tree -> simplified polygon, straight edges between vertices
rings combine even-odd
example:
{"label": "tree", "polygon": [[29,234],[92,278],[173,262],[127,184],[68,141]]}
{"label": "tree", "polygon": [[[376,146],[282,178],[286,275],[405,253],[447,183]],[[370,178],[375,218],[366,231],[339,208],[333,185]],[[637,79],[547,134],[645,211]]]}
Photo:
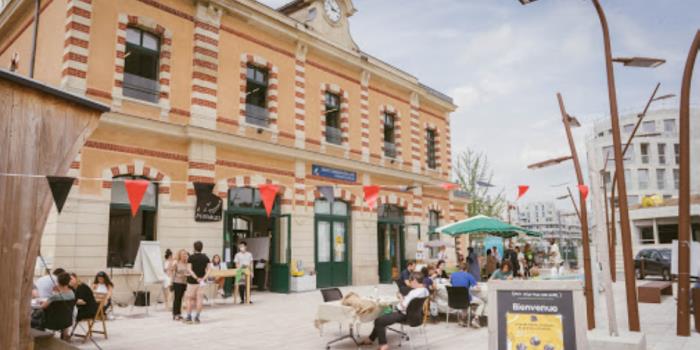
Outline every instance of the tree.
{"label": "tree", "polygon": [[490,167],[487,156],[483,153],[468,149],[458,154],[454,170],[457,182],[460,186],[461,190],[466,192],[469,196],[470,200],[468,207],[468,215],[471,217],[477,215],[484,215],[494,217],[500,217],[506,208],[507,204],[503,188],[495,195],[491,195],[493,171]]}

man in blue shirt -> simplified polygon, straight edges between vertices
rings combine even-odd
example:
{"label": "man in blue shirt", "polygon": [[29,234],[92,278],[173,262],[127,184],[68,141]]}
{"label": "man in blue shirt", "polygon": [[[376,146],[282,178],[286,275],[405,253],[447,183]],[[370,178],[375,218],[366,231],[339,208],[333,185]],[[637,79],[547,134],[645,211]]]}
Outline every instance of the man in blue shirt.
{"label": "man in blue shirt", "polygon": [[467,263],[461,263],[460,266],[460,271],[455,272],[451,274],[450,279],[450,283],[452,287],[462,287],[467,288],[468,292],[468,296],[470,304],[474,303],[479,305],[474,318],[471,325],[478,329],[480,326],[478,322],[477,317],[483,313],[483,302],[477,298],[472,297],[470,289],[471,289],[477,286],[477,282],[475,278],[469,272],[468,274],[469,267]]}

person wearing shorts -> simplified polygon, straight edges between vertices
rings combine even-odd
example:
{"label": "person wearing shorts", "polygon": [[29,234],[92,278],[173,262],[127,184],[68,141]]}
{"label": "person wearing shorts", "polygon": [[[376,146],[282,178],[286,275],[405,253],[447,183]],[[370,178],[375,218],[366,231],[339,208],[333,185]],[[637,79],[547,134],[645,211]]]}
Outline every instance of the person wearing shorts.
{"label": "person wearing shorts", "polygon": [[203,245],[201,241],[194,242],[194,254],[190,255],[188,259],[188,268],[187,287],[185,297],[187,301],[187,317],[184,322],[190,324],[193,322],[192,315],[192,308],[196,305],[196,313],[194,319],[194,323],[199,323],[206,286],[206,281],[211,269],[210,259],[202,253]]}

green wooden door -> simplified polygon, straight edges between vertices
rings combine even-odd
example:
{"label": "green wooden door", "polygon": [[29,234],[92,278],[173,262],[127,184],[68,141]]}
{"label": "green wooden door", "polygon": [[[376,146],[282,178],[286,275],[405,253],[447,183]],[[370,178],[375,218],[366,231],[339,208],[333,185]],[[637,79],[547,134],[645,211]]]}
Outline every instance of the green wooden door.
{"label": "green wooden door", "polygon": [[401,271],[405,266],[405,251],[404,216],[403,209],[395,205],[384,204],[378,208],[378,224],[377,228],[378,248],[378,267],[379,281],[382,283],[389,283],[398,278]]}
{"label": "green wooden door", "polygon": [[349,268],[347,246],[347,219],[335,219],[328,217],[317,217],[316,222],[316,254],[317,288],[344,286],[348,285],[348,274]]}
{"label": "green wooden door", "polygon": [[270,270],[270,291],[280,293],[288,293],[290,288],[290,281],[291,275],[290,271],[291,255],[291,215],[288,214],[278,215],[278,223],[274,225],[272,241],[272,252]]}
{"label": "green wooden door", "polygon": [[342,201],[333,201],[332,205],[326,199],[320,199],[315,202],[315,257],[317,276],[317,288],[321,288],[343,286],[347,286],[350,280],[348,234],[349,220],[349,205]]}

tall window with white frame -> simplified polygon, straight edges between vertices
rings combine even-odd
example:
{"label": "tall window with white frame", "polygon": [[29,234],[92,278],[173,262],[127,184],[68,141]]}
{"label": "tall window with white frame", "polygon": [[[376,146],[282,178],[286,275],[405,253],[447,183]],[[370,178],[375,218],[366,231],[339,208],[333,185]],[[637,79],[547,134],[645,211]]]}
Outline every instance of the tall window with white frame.
{"label": "tall window with white frame", "polygon": [[436,146],[436,130],[432,129],[427,129],[426,131],[427,163],[427,167],[430,169],[436,169],[437,165]]}
{"label": "tall window with white frame", "polygon": [[641,162],[644,164],[649,164],[649,144],[647,143],[641,143],[640,146],[640,150]]}
{"label": "tall window with white frame", "polygon": [[657,187],[658,190],[664,190],[666,186],[666,170],[661,168],[660,169],[656,169],[656,173]]}
{"label": "tall window with white frame", "polygon": [[657,144],[658,163],[661,165],[665,165],[666,163],[666,144],[662,143]]}
{"label": "tall window with white frame", "polygon": [[679,144],[674,144],[674,152],[675,164],[677,165],[679,164],[680,154]]}
{"label": "tall window with white frame", "polygon": [[267,105],[268,75],[268,69],[249,64],[246,71],[246,123],[263,127],[267,127],[269,123]]}
{"label": "tall window with white frame", "polygon": [[384,155],[387,157],[395,158],[397,155],[395,140],[395,127],[396,117],[394,113],[384,112]]}
{"label": "tall window with white frame", "polygon": [[679,169],[673,169],[673,175],[674,185],[674,189],[677,190],[679,189]]}
{"label": "tall window with white frame", "polygon": [[[439,239],[439,235],[436,231],[440,224],[440,212],[436,210],[430,210],[428,220],[429,218],[428,230],[429,234],[429,238],[431,241]],[[438,250],[439,249],[431,248],[431,258],[437,258]]]}
{"label": "tall window with white frame", "polygon": [[638,189],[640,190],[644,190],[648,189],[649,183],[649,170],[647,169],[638,169],[638,174],[637,172],[638,178]]}
{"label": "tall window with white frame", "polygon": [[150,102],[157,103],[159,98],[159,81],[160,37],[154,34],[137,27],[128,27],[126,31],[126,51],[124,61],[123,95],[126,96]]}
{"label": "tall window with white frame", "polygon": [[156,218],[158,203],[157,197],[158,187],[156,183],[151,182],[148,186],[136,216],[132,217],[129,200],[124,180],[129,179],[136,179],[149,180],[145,178],[128,175],[113,178],[111,192],[111,197],[109,217],[108,244],[107,267],[132,267],[141,241],[151,241],[156,240]]}
{"label": "tall window with white frame", "polygon": [[337,94],[326,92],[325,95],[325,117],[326,129],[325,127],[326,142],[339,145],[342,143],[342,133],[340,125],[340,98]]}

